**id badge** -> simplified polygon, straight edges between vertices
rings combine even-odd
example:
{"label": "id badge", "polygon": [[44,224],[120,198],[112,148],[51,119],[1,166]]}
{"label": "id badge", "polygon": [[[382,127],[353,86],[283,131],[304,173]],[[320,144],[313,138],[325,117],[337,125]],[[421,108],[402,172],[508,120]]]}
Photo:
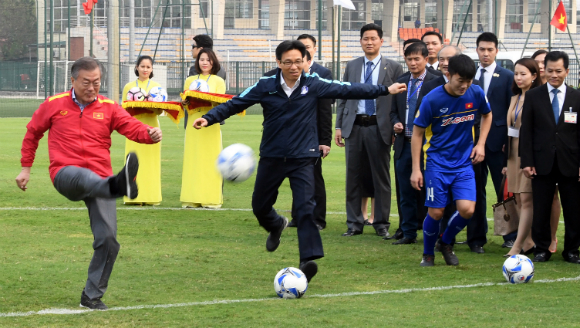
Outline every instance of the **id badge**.
{"label": "id badge", "polygon": [[578,113],[576,112],[565,112],[565,123],[577,124]]}
{"label": "id badge", "polygon": [[512,137],[519,138],[519,129],[512,126],[509,126],[508,129],[508,136]]}

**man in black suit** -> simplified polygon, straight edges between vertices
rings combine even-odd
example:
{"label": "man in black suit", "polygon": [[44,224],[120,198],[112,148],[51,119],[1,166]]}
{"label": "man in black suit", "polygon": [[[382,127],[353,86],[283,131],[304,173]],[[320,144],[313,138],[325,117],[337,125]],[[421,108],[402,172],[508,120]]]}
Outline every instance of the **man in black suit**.
{"label": "man in black suit", "polygon": [[[479,186],[478,193],[485,193],[488,171],[491,176],[496,194],[496,199],[492,200],[493,204],[502,197],[499,193],[502,178],[502,174],[504,154],[502,149],[507,142],[507,114],[513,94],[511,90],[515,75],[509,70],[503,68],[495,62],[498,51],[498,38],[492,32],[484,32],[476,38],[477,53],[480,61],[475,78],[479,81],[488,99],[492,112],[493,120],[485,146],[485,159],[482,164],[485,168],[482,172],[485,176],[483,185]],[[477,253],[483,253],[483,247],[487,242],[486,234],[488,229],[486,220],[479,227],[475,227],[471,250]],[[511,247],[517,236],[517,231],[503,236],[504,242],[503,247]],[[487,198],[483,208],[486,208]],[[470,224],[477,224],[473,220]]]}
{"label": "man in black suit", "polygon": [[533,213],[532,238],[536,245],[534,262],[546,262],[551,256],[549,249],[551,241],[550,215],[556,184],[559,190],[565,224],[565,235],[563,257],[568,262],[580,264],[579,250],[580,244],[580,212],[577,207],[580,196],[580,126],[577,121],[580,110],[580,92],[566,85],[564,81],[569,72],[569,58],[565,52],[555,51],[547,54],[544,61],[545,71],[549,82],[527,92],[523,110],[519,150],[521,158],[521,167],[528,178],[532,179],[533,201]]}
{"label": "man in black suit", "polygon": [[[484,252],[482,247],[477,244],[480,238],[482,227],[487,225],[485,202],[486,195],[482,191],[487,177],[484,165],[480,163],[473,166],[475,177],[477,193],[476,198],[476,206],[474,214],[467,226],[467,243],[473,252],[478,253]],[[439,52],[438,56],[439,68],[443,74],[448,71],[448,64],[451,57],[461,54],[461,50],[455,46],[444,46]],[[419,96],[419,104],[424,96],[437,87],[448,83],[444,75],[442,77],[432,80],[424,85]],[[446,230],[448,221],[456,210],[455,203],[453,202],[445,208],[444,216],[440,224],[440,236]],[[480,118],[477,116],[474,128],[474,142],[476,145],[479,140],[480,128]],[[479,81],[474,79],[473,83],[483,88]],[[425,215],[424,211],[417,211],[424,217]]]}
{"label": "man in black suit", "polygon": [[394,156],[396,176],[399,182],[398,191],[400,202],[400,228],[403,232],[403,237],[392,244],[399,245],[416,243],[418,222],[417,217],[417,210],[420,197],[420,193],[411,186],[410,179],[412,171],[411,142],[413,127],[413,121],[418,108],[417,104],[422,85],[436,78],[436,76],[430,73],[426,68],[428,51],[424,42],[415,42],[405,49],[404,56],[410,74],[403,74],[396,82],[407,84],[408,92],[396,95],[393,99],[390,115],[391,122],[395,133]]}
{"label": "man in black suit", "polygon": [[[319,145],[319,149],[321,153],[321,158],[317,160],[314,166],[315,190],[314,198],[316,203],[314,210],[314,220],[320,231],[326,227],[326,197],[325,182],[322,173],[322,158],[325,158],[330,152],[332,136],[332,106],[333,100],[320,98],[318,101],[317,116],[317,122]],[[316,40],[312,35],[306,34],[301,34],[297,39],[305,45],[307,53],[307,59],[310,65],[305,67],[305,72],[311,74],[316,73],[322,78],[330,80],[333,79],[331,71],[323,66],[315,62],[314,57],[317,51]],[[296,227],[296,222],[294,219],[294,207],[292,208],[293,218],[288,226],[291,227]],[[272,76],[276,74],[277,68],[266,73],[265,76]]]}

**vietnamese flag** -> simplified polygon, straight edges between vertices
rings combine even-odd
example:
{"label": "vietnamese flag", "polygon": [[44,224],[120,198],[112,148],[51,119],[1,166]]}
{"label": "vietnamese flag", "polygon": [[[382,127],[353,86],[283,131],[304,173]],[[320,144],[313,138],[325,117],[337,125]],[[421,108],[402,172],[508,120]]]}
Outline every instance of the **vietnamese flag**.
{"label": "vietnamese flag", "polygon": [[472,109],[473,107],[473,103],[467,103],[465,106],[466,109]]}
{"label": "vietnamese flag", "polygon": [[95,4],[99,1],[97,0],[87,0],[87,2],[82,4],[84,8],[84,13],[87,15],[91,14],[91,12],[93,8],[94,4]]}
{"label": "vietnamese flag", "polygon": [[551,25],[565,33],[567,26],[567,18],[565,9],[562,1],[561,0],[558,6],[550,23],[550,25]]}

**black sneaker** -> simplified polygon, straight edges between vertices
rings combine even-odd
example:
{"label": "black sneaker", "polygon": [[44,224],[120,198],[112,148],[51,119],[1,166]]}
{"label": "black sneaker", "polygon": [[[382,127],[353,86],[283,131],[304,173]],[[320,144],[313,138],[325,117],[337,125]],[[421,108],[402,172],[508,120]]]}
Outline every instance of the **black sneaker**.
{"label": "black sneaker", "polygon": [[424,254],[423,255],[422,260],[419,266],[426,267],[434,266],[434,255]]}
{"label": "black sneaker", "polygon": [[131,199],[135,199],[138,195],[138,188],[136,182],[136,176],[139,168],[139,164],[137,156],[135,152],[130,152],[127,156],[125,165],[115,178],[115,185],[117,186],[119,194],[124,195]]}
{"label": "black sneaker", "polygon": [[447,265],[451,265],[456,266],[459,264],[458,258],[456,256],[453,251],[453,246],[449,245],[442,242],[440,244],[440,250],[442,254]]}
{"label": "black sneaker", "polygon": [[313,277],[317,274],[318,268],[316,262],[312,261],[307,261],[300,263],[299,268],[304,274],[306,277],[308,282],[310,282]]}
{"label": "black sneaker", "polygon": [[85,294],[84,289],[81,296],[80,307],[88,308],[94,310],[107,310],[108,308],[101,300],[100,298],[96,299],[91,299]]}
{"label": "black sneaker", "polygon": [[267,251],[271,252],[275,251],[278,247],[280,243],[281,234],[288,224],[288,221],[286,217],[282,216],[279,216],[282,218],[283,222],[281,226],[276,230],[271,231],[267,239],[266,245]]}

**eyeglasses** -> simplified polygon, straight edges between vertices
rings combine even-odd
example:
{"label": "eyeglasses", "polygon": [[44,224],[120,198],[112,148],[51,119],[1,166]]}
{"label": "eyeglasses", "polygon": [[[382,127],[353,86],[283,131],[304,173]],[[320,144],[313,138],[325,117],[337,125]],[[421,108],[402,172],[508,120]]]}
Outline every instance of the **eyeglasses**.
{"label": "eyeglasses", "polygon": [[194,49],[198,47],[197,45],[192,45],[192,49]]}
{"label": "eyeglasses", "polygon": [[87,88],[92,85],[94,88],[98,88],[101,84],[101,82],[97,80],[98,81],[89,82],[91,81],[85,81],[80,84],[85,88]]}
{"label": "eyeglasses", "polygon": [[289,61],[285,61],[281,63],[281,64],[287,68],[289,68],[293,66],[291,65],[296,65],[297,67],[303,64],[305,62],[302,60],[298,60],[295,62]]}

